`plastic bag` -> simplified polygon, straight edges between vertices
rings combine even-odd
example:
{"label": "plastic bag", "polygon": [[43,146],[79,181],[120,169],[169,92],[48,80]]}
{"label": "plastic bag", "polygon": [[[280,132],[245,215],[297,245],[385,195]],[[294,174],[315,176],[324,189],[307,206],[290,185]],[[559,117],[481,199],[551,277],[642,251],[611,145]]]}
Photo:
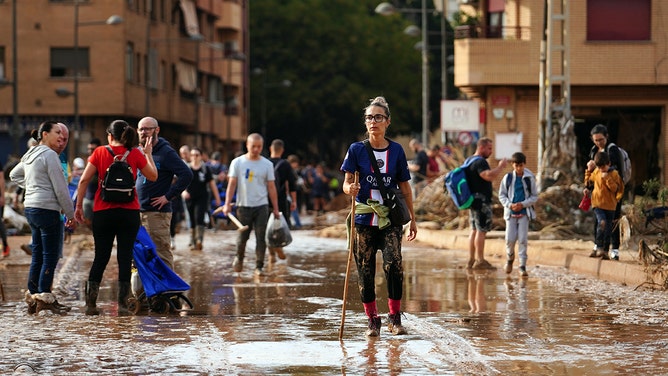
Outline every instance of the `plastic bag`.
{"label": "plastic bag", "polygon": [[279,219],[275,219],[273,215],[270,215],[268,220],[265,239],[268,247],[273,248],[280,248],[284,247],[288,245],[292,242],[292,237],[286,220],[284,216],[280,212]]}
{"label": "plastic bag", "polygon": [[582,199],[578,207],[585,212],[590,210],[591,206],[591,198],[589,195],[585,194]]}

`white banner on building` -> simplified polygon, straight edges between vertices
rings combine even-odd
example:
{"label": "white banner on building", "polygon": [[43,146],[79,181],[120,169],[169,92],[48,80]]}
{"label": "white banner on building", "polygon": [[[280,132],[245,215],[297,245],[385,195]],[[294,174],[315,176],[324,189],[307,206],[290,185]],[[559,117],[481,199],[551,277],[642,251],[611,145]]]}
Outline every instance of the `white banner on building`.
{"label": "white banner on building", "polygon": [[446,132],[453,131],[479,131],[480,124],[479,113],[479,104],[477,101],[461,100],[441,100],[441,129]]}
{"label": "white banner on building", "polygon": [[510,132],[508,133],[496,133],[494,143],[495,159],[500,160],[505,158],[510,159],[512,155],[516,152],[522,152],[523,132]]}

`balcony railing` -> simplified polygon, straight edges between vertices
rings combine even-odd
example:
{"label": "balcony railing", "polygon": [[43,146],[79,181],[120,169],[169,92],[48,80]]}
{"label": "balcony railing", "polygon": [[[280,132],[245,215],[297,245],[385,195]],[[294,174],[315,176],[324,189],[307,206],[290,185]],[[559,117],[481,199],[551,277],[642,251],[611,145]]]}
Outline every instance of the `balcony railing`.
{"label": "balcony railing", "polygon": [[454,27],[454,31],[455,39],[479,38],[484,39],[500,39],[523,40],[528,40],[530,36],[530,27],[524,26],[494,26],[472,25],[461,25]]}

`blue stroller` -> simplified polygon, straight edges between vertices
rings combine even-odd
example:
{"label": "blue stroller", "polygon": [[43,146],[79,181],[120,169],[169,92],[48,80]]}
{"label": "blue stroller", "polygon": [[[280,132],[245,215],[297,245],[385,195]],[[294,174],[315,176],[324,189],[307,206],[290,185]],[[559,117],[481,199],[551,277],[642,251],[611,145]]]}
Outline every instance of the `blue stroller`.
{"label": "blue stroller", "polygon": [[128,299],[128,309],[135,314],[144,311],[159,313],[178,312],[183,307],[181,300],[192,309],[194,304],[182,293],[189,290],[190,286],[162,261],[157,254],[155,246],[146,229],[141,225],[133,249],[134,267],[132,279],[132,289],[134,296]]}

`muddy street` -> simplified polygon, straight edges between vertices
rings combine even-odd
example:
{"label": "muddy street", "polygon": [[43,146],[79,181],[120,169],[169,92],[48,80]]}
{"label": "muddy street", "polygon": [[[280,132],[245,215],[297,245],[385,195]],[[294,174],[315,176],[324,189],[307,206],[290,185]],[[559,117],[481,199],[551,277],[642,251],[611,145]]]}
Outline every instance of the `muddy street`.
{"label": "muddy street", "polygon": [[[347,253],[344,239],[319,238],[311,231],[293,231],[294,242],[285,249],[288,258],[265,266],[265,276],[254,277],[253,240],[249,241],[245,266],[241,274],[231,272],[235,231],[211,231],[206,234],[203,251],[187,251],[187,235],[177,235],[176,272],[192,286],[187,293],[195,308],[180,314],[142,314],[134,316],[116,316],[115,262],[112,256],[98,300],[102,316],[84,316],[83,288],[93,254],[89,244],[76,251],[67,250],[54,284],[62,294],[59,302],[74,306],[69,314],[60,317],[47,312],[28,316],[22,298],[29,262],[28,255],[14,253],[0,264],[5,299],[0,305],[0,374],[19,372],[41,374],[323,374],[489,374],[617,374],[622,373],[661,374],[668,363],[665,351],[666,310],[662,292],[642,291],[572,275],[564,270],[532,266],[528,280],[519,278],[516,272],[507,277],[502,270],[476,274],[464,270],[463,252],[435,249],[409,243],[404,246],[405,281],[403,307],[408,336],[391,336],[384,328],[379,339],[365,339],[366,321],[357,291],[355,270],[352,266],[343,341],[338,340]],[[378,308],[386,316],[387,304],[384,276],[377,274]]]}

